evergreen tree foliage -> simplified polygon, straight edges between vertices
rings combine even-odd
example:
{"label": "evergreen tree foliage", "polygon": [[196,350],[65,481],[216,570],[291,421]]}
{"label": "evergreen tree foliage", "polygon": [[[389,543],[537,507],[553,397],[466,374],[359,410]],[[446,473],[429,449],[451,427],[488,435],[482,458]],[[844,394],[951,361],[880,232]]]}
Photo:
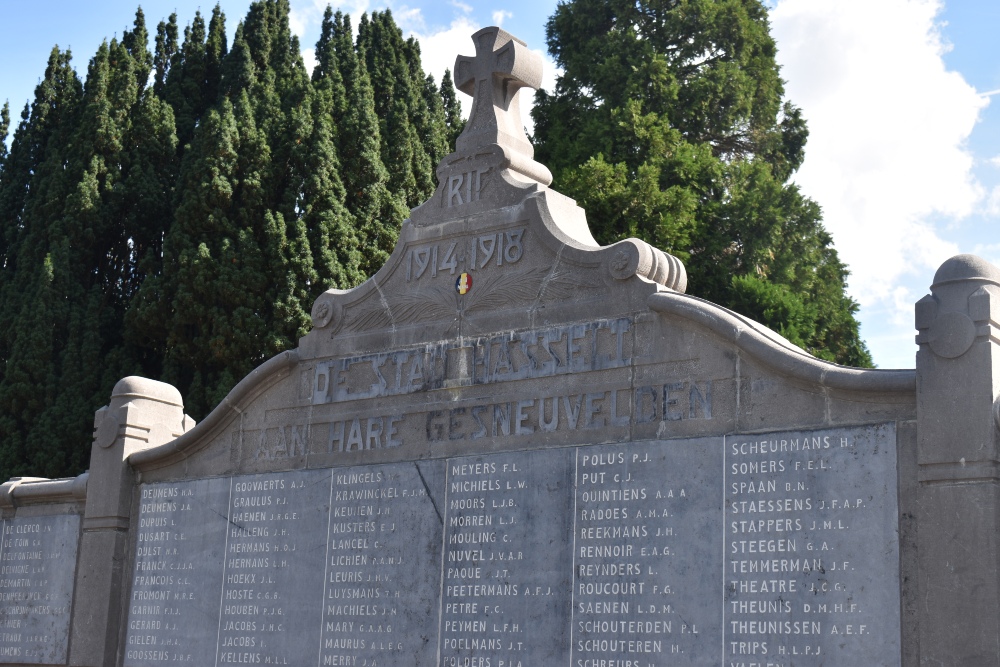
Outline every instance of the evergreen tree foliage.
{"label": "evergreen tree foliage", "polygon": [[428,113],[428,121],[424,130],[425,134],[422,138],[424,145],[430,147],[429,157],[432,165],[435,169],[442,159],[453,150],[453,144],[449,142],[449,132],[445,115],[442,95],[432,75],[428,74],[424,79],[422,92]]}
{"label": "evergreen tree foliage", "polygon": [[[163,354],[163,378],[181,387],[188,387],[187,408],[202,416],[218,403],[239,379],[268,357],[292,346],[308,327],[308,315],[317,280],[299,194],[304,190],[306,154],[300,146],[312,138],[311,86],[301,61],[297,40],[289,33],[287,1],[255,2],[235,35],[232,52],[215,66],[212,56],[205,59],[219,74],[214,92],[220,104],[207,107],[181,169],[177,210],[165,240],[162,273],[143,284],[130,322]],[[224,42],[209,35],[207,54],[224,52]],[[193,28],[186,41],[198,45],[197,31]],[[212,24],[222,25],[218,10]],[[201,57],[194,46],[187,51]]]}
{"label": "evergreen tree foliage", "polygon": [[337,27],[332,9],[327,5],[321,27],[321,34],[316,46],[317,65],[311,77],[314,89],[312,111],[313,125],[304,159],[304,177],[299,206],[309,235],[310,247],[317,275],[313,293],[314,297],[330,286],[345,288],[360,284],[365,277],[361,269],[363,255],[353,217],[345,205],[346,193],[341,176],[341,167],[338,151],[337,119],[342,119],[346,113],[347,97],[334,43]]}
{"label": "evergreen tree foliage", "polygon": [[450,149],[454,150],[456,140],[464,129],[465,123],[461,114],[461,106],[457,99],[451,71],[446,69],[442,78],[440,90],[443,112],[445,116],[447,142]]}
{"label": "evergreen tree foliage", "polygon": [[347,66],[352,73],[351,84],[347,91],[347,109],[342,124],[340,147],[346,207],[355,218],[355,225],[364,253],[361,269],[367,275],[371,275],[385,263],[398,237],[399,225],[395,221],[405,219],[407,212],[403,196],[389,190],[390,175],[380,156],[381,140],[380,124],[375,109],[374,96],[364,59],[355,56],[346,58]]}
{"label": "evergreen tree foliage", "polygon": [[[410,208],[416,207],[431,195],[435,187],[431,154],[440,154],[444,146],[434,132],[434,121],[423,93],[424,77],[419,61],[419,49],[413,41],[405,41],[389,10],[363,15],[358,28],[357,49],[365,65],[373,94],[374,112],[379,121],[381,143],[380,156],[389,173],[388,189]],[[425,141],[432,143],[430,152]]]}
{"label": "evergreen tree foliage", "polygon": [[[360,26],[357,48],[353,42],[350,18],[339,11],[331,15],[329,7],[325,15],[317,48],[317,67],[313,75],[320,98],[321,107],[329,110],[328,118],[336,141],[335,151],[339,158],[341,179],[344,190],[344,205],[352,220],[351,226],[360,251],[360,272],[369,276],[380,268],[395,245],[400,221],[406,217],[407,212],[402,193],[393,193],[389,188],[390,175],[382,158],[381,123],[375,109],[374,92],[369,78]],[[362,25],[368,26],[367,17],[363,17]],[[352,266],[354,260],[348,260],[344,266]],[[365,26],[364,34],[369,36],[369,29]]]}
{"label": "evergreen tree foliage", "polygon": [[[61,376],[59,364],[71,312],[78,304],[67,300],[80,293],[69,273],[73,250],[68,239],[61,238],[60,231],[66,200],[72,189],[72,179],[65,167],[70,158],[71,136],[78,123],[83,89],[70,63],[71,53],[52,49],[44,77],[36,89],[34,101],[23,115],[3,170],[0,186],[0,222],[3,226],[3,281],[0,285],[0,306],[5,327],[0,332],[0,351],[3,355],[0,374],[0,468],[12,474],[29,470],[50,474],[75,463],[72,450],[67,451],[42,438],[46,425],[40,419],[55,402]],[[52,425],[54,430],[62,430],[63,421]]]}
{"label": "evergreen tree foliage", "polygon": [[412,36],[406,40],[404,51],[410,69],[410,78],[413,82],[410,110],[420,143],[428,164],[420,166],[420,173],[426,173],[428,181],[424,186],[428,197],[433,194],[435,189],[434,172],[442,158],[452,150],[448,140],[448,127],[440,92],[434,82],[434,77],[429,74],[425,76],[420,64],[420,44]]}
{"label": "evergreen tree foliage", "polygon": [[554,92],[538,91],[534,110],[536,158],[553,169],[556,188],[575,198],[585,208],[595,237],[604,244],[635,235],[684,259],[694,293],[765,322],[817,356],[845,364],[871,366],[871,358],[858,333],[857,306],[845,293],[846,271],[823,228],[819,208],[787,180],[802,162],[807,131],[799,110],[785,100],[765,8],[758,0],[689,0],[664,4],[650,0],[577,0],[560,4],[546,26],[549,49],[562,71]]}
{"label": "evergreen tree foliage", "polygon": [[172,13],[166,21],[158,22],[153,61],[155,74],[154,79],[154,91],[160,97],[164,97],[167,77],[169,70],[178,49],[178,26],[176,13]]}
{"label": "evergreen tree foliage", "polygon": [[153,57],[148,48],[148,32],[146,27],[144,14],[140,6],[137,10],[132,31],[127,31],[123,34],[122,43],[134,63],[136,83],[140,92],[146,87],[150,75],[153,69]]}
{"label": "evergreen tree foliage", "polygon": [[[12,129],[8,104],[0,114],[0,318],[8,325],[0,330],[0,477],[25,473],[55,476],[81,473],[89,459],[94,410],[106,403],[113,384],[124,375],[139,374],[173,383],[183,393],[188,413],[201,420],[243,376],[273,354],[292,347],[308,329],[312,303],[325,289],[354,287],[382,265],[394,246],[403,217],[434,190],[432,166],[450,150],[444,95],[422,71],[417,43],[404,38],[387,11],[363,20],[365,37],[354,43],[349,16],[327,9],[311,77],[304,67],[298,42],[289,28],[289,0],[261,0],[252,4],[228,48],[223,11],[216,6],[207,20],[198,12],[182,31],[175,13],[158,23],[152,41],[141,9],[120,39],[103,43],[88,63],[85,82],[76,77],[69,53],[54,49],[35,96]],[[379,98],[372,85],[369,62],[378,75]],[[3,141],[13,131],[9,152]]]}
{"label": "evergreen tree foliage", "polygon": [[[203,412],[225,395],[224,384],[236,382],[235,374],[262,359],[265,332],[254,308],[264,299],[268,286],[262,282],[262,255],[255,230],[242,227],[240,216],[259,199],[258,183],[267,156],[244,94],[239,101],[239,121],[248,125],[239,129],[236,110],[227,98],[219,110],[210,109],[184,163],[181,178],[182,197],[164,246],[164,272],[158,281],[148,282],[142,289],[156,288],[157,296],[169,303],[172,316],[165,321],[164,380],[189,389],[184,402]],[[244,142],[257,150],[240,152]],[[249,358],[238,359],[240,352],[249,353]]]}
{"label": "evergreen tree foliage", "polygon": [[0,173],[2,173],[4,163],[6,159],[8,152],[6,141],[9,135],[10,119],[10,112],[9,101],[5,101],[4,105],[0,109]]}
{"label": "evergreen tree foliage", "polygon": [[331,129],[336,137],[336,124],[334,119],[342,119],[346,111],[346,91],[337,53],[342,46],[337,43],[339,36],[338,32],[343,30],[343,15],[338,12],[336,19],[329,4],[325,11],[321,25],[321,35],[315,46],[315,56],[317,63],[312,74],[312,81],[316,90],[322,97],[321,107],[316,110],[317,115],[321,113],[329,117],[334,126]]}
{"label": "evergreen tree foliage", "polygon": [[[222,61],[226,54],[225,18],[220,8],[216,5],[207,32],[204,19],[198,11],[191,24],[184,29],[184,39],[179,49],[172,54],[163,86],[162,96],[173,108],[178,139],[180,147],[186,146],[193,138],[194,130],[209,107],[218,100]],[[171,31],[169,24],[164,31],[168,39]],[[170,48],[165,47],[164,54]],[[176,24],[173,31],[176,35]]]}

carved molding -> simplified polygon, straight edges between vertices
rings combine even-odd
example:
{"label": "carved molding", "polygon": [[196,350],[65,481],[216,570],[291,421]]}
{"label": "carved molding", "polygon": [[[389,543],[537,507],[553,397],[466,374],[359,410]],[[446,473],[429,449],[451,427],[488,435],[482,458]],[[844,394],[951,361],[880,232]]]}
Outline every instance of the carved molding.
{"label": "carved molding", "polygon": [[705,300],[675,293],[662,292],[649,297],[648,304],[651,310],[664,314],[681,317],[706,327],[772,370],[795,379],[834,389],[863,392],[916,393],[916,371],[911,369],[887,370],[850,368],[819,360],[793,345],[774,332],[761,325]]}
{"label": "carved molding", "polygon": [[426,321],[451,318],[456,321],[469,313],[500,310],[509,307],[512,302],[520,306],[564,299],[579,295],[581,290],[595,290],[604,287],[598,278],[582,275],[572,267],[564,269],[537,267],[514,273],[502,273],[476,277],[476,287],[473,293],[461,295],[451,286],[437,285],[418,291],[393,295],[381,294],[380,307],[348,315],[343,330],[353,332],[415,324]]}

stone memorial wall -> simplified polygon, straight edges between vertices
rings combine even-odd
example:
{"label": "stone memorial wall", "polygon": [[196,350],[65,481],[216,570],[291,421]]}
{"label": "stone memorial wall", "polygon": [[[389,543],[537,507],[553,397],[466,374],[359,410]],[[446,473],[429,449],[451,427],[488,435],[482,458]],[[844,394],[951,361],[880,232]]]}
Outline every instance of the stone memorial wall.
{"label": "stone memorial wall", "polygon": [[337,665],[407,664],[444,665],[614,664],[671,665],[739,664],[822,655],[823,665],[892,664],[899,653],[899,593],[879,583],[898,580],[897,500],[890,480],[896,465],[892,425],[857,428],[545,449],[416,462],[142,484],[124,666],[139,667],[169,663]]}
{"label": "stone memorial wall", "polygon": [[252,372],[199,425],[186,415],[177,389],[145,378],[123,378],[95,417],[90,471],[71,480],[13,479],[0,487],[0,664],[141,667],[170,664],[398,667],[710,667],[1000,665],[1000,437],[1000,269],[967,254],[944,262],[916,310],[916,370],[851,369],[817,360],[759,324],[688,294],[681,261],[634,238],[601,248],[590,235],[584,210],[549,187],[551,176],[534,158],[518,114],[518,90],[539,85],[541,60],[520,41],[496,27],[473,34],[476,56],[456,60],[456,86],[474,97],[472,113],[455,151],[438,165],[438,191],[404,222],[394,254],[370,280],[353,290],[328,290],[313,304],[311,333]]}

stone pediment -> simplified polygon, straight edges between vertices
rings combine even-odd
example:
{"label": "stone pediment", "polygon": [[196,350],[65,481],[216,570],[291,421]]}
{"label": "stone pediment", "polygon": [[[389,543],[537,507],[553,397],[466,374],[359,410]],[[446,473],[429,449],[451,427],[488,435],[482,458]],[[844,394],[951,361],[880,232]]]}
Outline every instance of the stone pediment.
{"label": "stone pediment", "polygon": [[480,181],[483,195],[499,201],[499,207],[460,203],[449,207],[441,194],[447,187],[446,177],[434,198],[413,212],[413,218],[405,222],[395,250],[385,266],[364,284],[350,291],[330,290],[317,300],[312,311],[314,329],[302,342],[302,352],[311,357],[346,350],[358,351],[456,337],[478,336],[491,332],[533,327],[557,321],[617,316],[643,307],[649,295],[663,289],[684,290],[685,276],[681,262],[639,240],[632,238],[602,249],[589,234],[584,212],[570,199],[536,182],[528,183],[515,178],[507,168],[498,167]]}
{"label": "stone pediment", "polygon": [[476,59],[459,57],[455,65],[457,88],[474,96],[472,114],[453,154],[446,157],[437,168],[439,186],[431,198],[410,213],[391,258],[370,280],[352,291],[330,290],[316,301],[312,312],[314,331],[302,341],[303,352],[310,356],[333,352],[327,342],[336,339],[337,350],[358,350],[529,327],[587,317],[611,317],[643,307],[646,298],[660,288],[684,292],[686,276],[682,262],[639,240],[629,239],[606,248],[600,247],[590,233],[584,212],[574,201],[547,187],[552,180],[547,168],[534,161],[532,146],[525,136],[518,108],[519,89],[540,83],[541,60],[521,42],[499,28],[487,28],[472,35],[478,51]]}

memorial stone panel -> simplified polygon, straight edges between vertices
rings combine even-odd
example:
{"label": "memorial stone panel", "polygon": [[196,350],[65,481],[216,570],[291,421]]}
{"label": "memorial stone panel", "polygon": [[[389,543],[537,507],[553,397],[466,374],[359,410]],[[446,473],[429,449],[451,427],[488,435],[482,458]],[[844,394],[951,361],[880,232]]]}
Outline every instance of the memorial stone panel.
{"label": "memorial stone panel", "polygon": [[652,666],[714,664],[722,639],[719,611],[712,600],[718,598],[722,577],[721,484],[722,438],[640,443],[577,449],[576,469],[577,494],[574,560],[573,665],[615,664]]}
{"label": "memorial stone panel", "polygon": [[434,664],[437,647],[440,589],[444,468],[444,461],[425,462],[338,469],[333,471],[321,648],[318,665],[397,665],[404,667]]}
{"label": "memorial stone panel", "polygon": [[0,547],[0,661],[31,664],[62,664],[66,662],[75,572],[64,564],[75,562],[79,537],[80,517],[74,514],[10,519],[2,522],[2,543]]}
{"label": "memorial stone panel", "polygon": [[125,667],[148,667],[170,663],[198,665],[214,663],[222,586],[222,573],[230,557],[225,550],[229,529],[229,504],[232,480],[227,478],[210,478],[201,480],[140,486],[138,507],[139,525],[131,590],[128,602],[129,616],[123,663]]}
{"label": "memorial stone panel", "polygon": [[805,433],[783,433],[728,437],[726,449],[726,661],[738,666],[763,661],[814,661],[827,665],[898,665],[900,653],[899,564],[897,517],[895,431],[891,424]]}
{"label": "memorial stone panel", "polygon": [[124,665],[140,667],[165,663],[236,664],[427,664],[436,651],[442,520],[428,487],[443,488],[444,462],[410,463],[352,469],[296,471],[141,486],[136,560],[130,602]]}
{"label": "memorial stone panel", "polygon": [[441,656],[442,667],[468,667],[475,664],[503,667],[564,663],[568,659],[571,586],[573,490],[573,449],[556,449],[448,460]]}
{"label": "memorial stone panel", "polygon": [[320,628],[317,620],[322,604],[326,535],[323,529],[329,522],[330,470],[275,473],[233,478],[230,494],[227,543],[218,631],[217,664],[306,664],[316,659]]}
{"label": "memorial stone panel", "polygon": [[455,667],[511,667],[570,663],[579,667],[750,664],[894,665],[899,663],[897,512],[894,486],[895,434],[892,426],[870,426],[804,433],[782,433],[555,448],[412,462],[261,474],[141,486],[138,537],[124,664],[128,667],[177,662],[197,664],[396,665]]}

